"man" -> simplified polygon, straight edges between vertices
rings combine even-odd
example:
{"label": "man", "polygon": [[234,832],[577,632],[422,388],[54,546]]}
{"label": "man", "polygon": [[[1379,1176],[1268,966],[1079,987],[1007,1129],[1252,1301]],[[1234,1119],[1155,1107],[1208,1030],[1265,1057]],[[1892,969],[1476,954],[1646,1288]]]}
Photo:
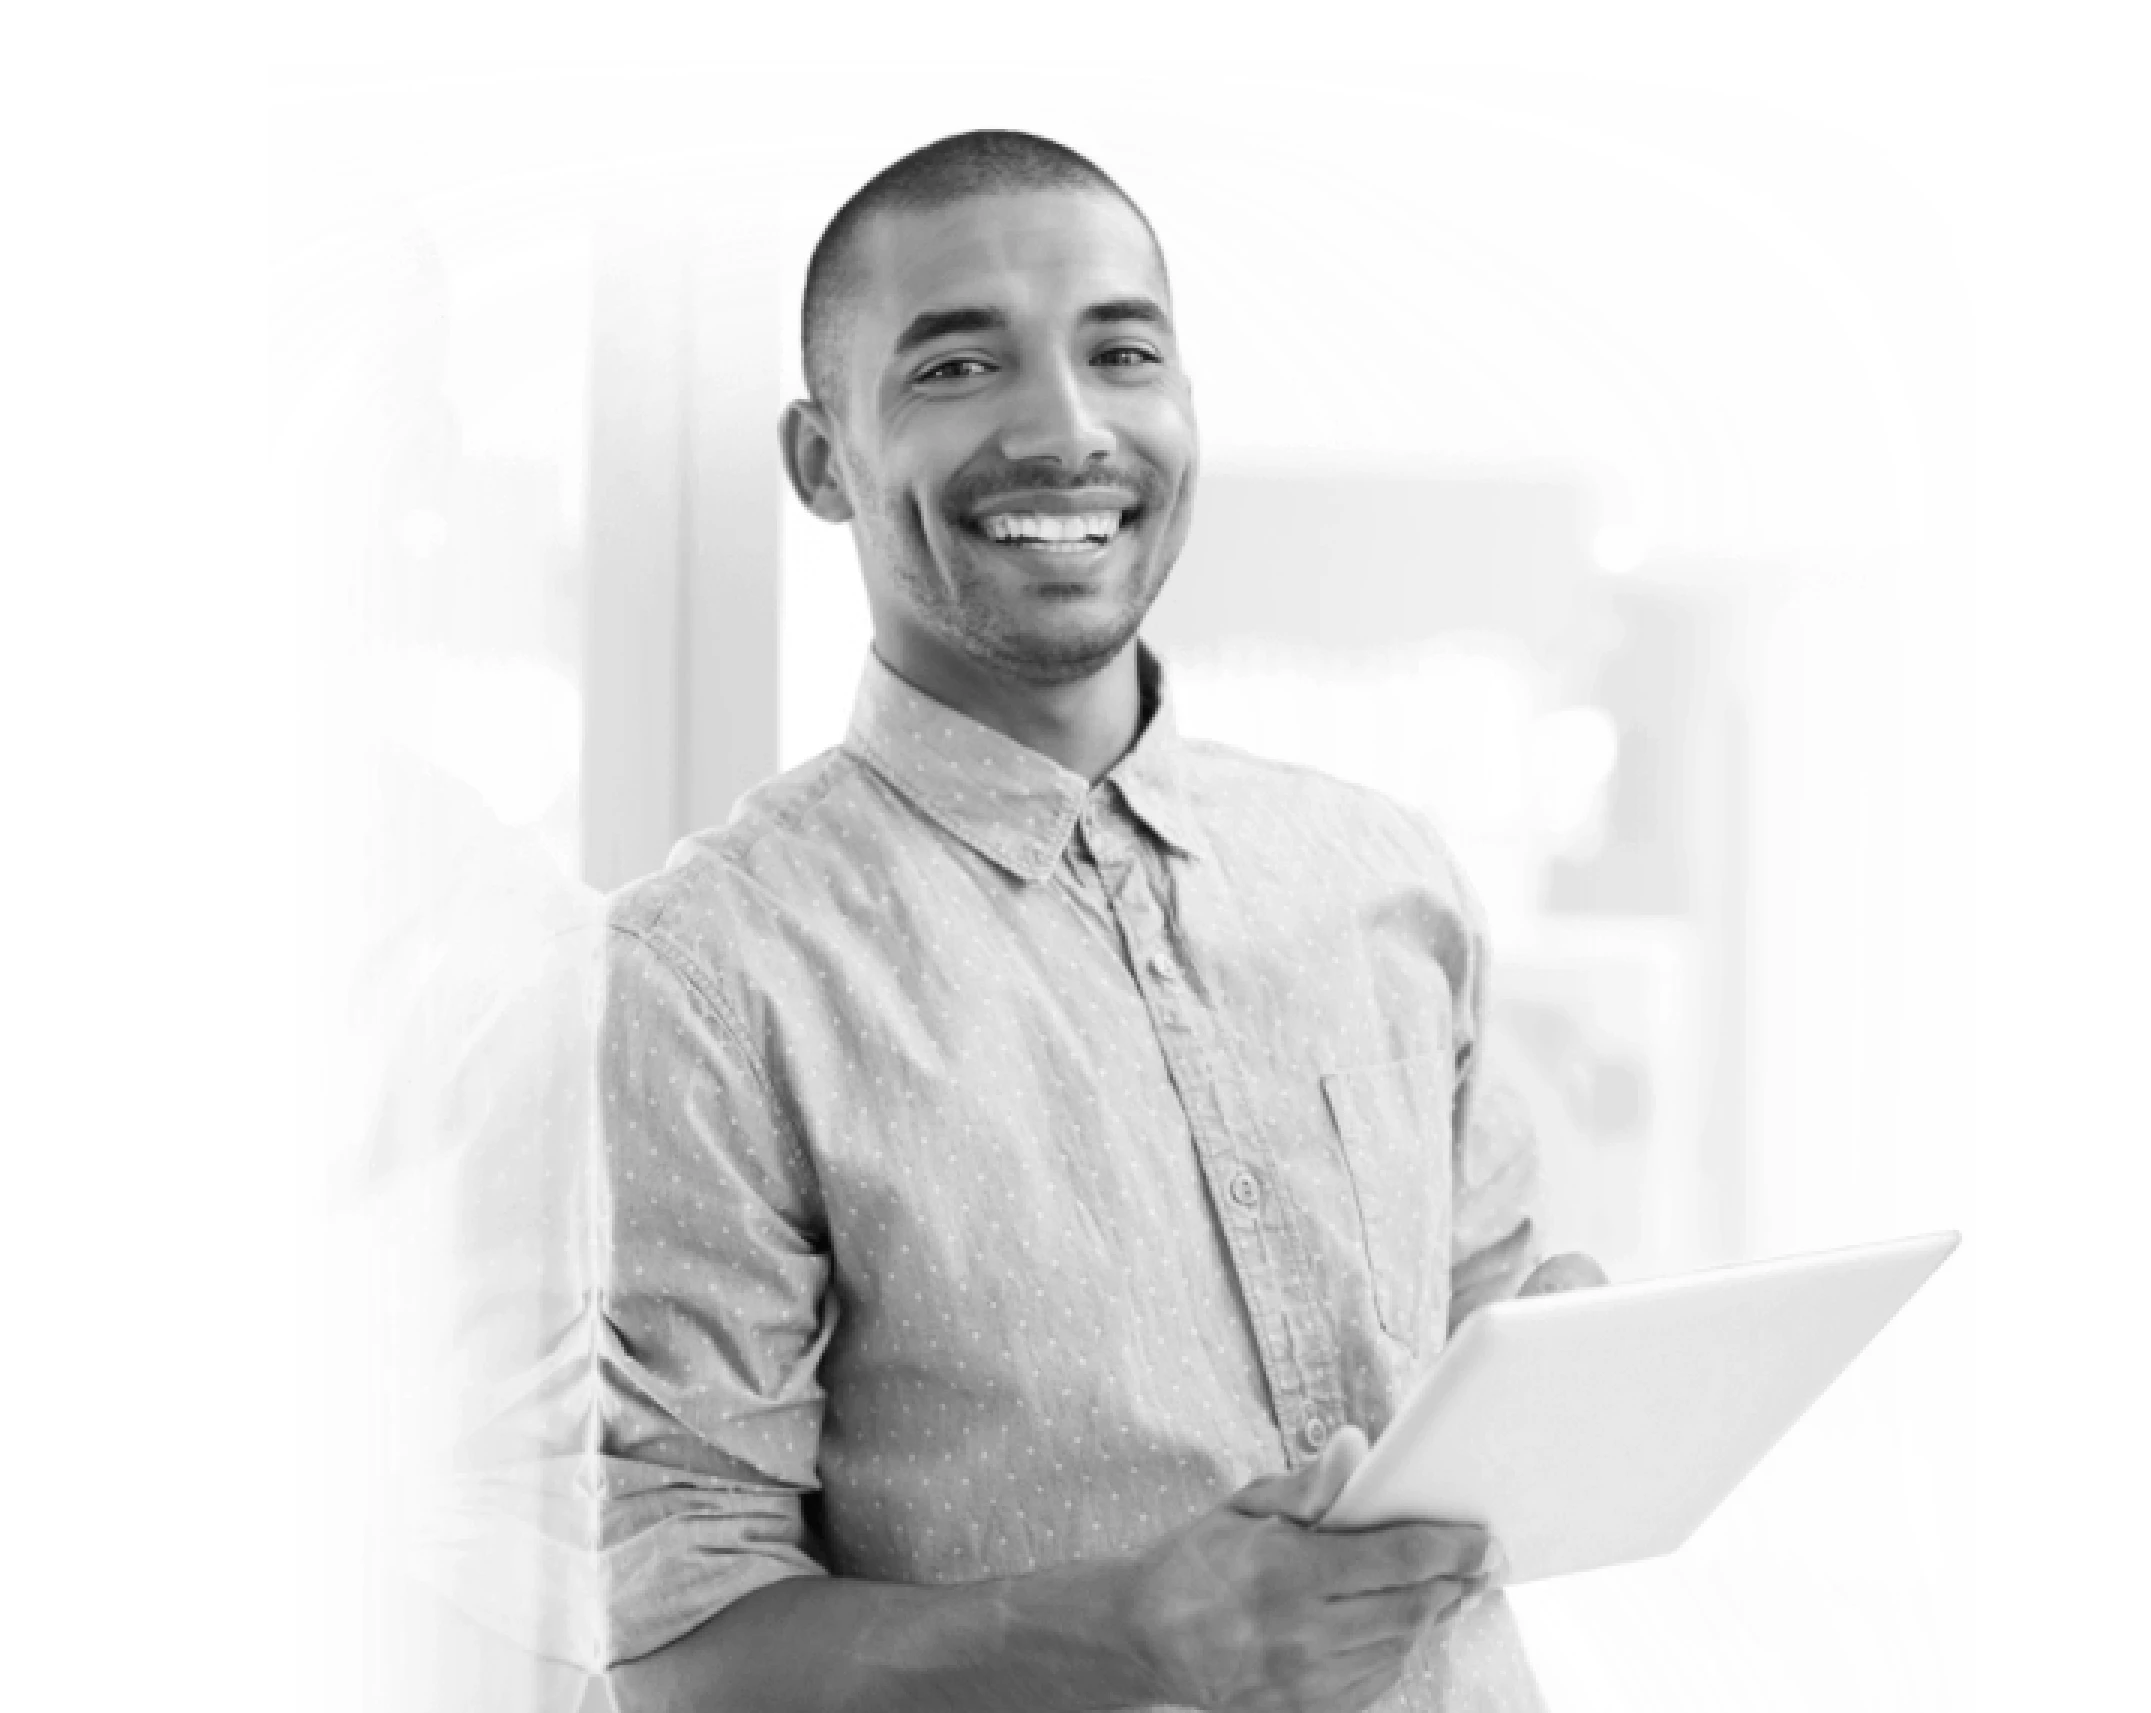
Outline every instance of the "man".
{"label": "man", "polygon": [[[1163,672],[1135,637],[1191,526],[1198,442],[1162,253],[1143,215],[1097,167],[1041,138],[978,132],[937,142],[877,176],[832,221],[809,270],[803,328],[810,397],[785,412],[782,455],[803,504],[855,533],[876,638],[846,744],[761,789],[617,901],[602,1057],[610,1212],[605,1328],[606,1552],[618,1700],[639,1709],[1518,1708],[1537,1704],[1483,1531],[1425,1523],[1337,1535],[1308,1528],[1460,1315],[1517,1287],[1533,1260],[1530,1139],[1478,1069],[1487,955],[1478,911],[1437,836],[1374,793],[1179,737]],[[1590,1281],[1596,1268],[1574,1257],[1532,1272],[1530,1290]]]}

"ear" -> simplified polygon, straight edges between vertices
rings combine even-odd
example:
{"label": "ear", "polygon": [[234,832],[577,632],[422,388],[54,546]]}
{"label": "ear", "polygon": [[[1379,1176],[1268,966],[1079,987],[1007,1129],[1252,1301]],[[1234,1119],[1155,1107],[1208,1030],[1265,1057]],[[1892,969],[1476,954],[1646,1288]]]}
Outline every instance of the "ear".
{"label": "ear", "polygon": [[786,407],[779,425],[780,447],[786,473],[802,504],[817,517],[830,522],[847,522],[855,511],[842,483],[833,424],[823,407],[809,400],[795,400]]}

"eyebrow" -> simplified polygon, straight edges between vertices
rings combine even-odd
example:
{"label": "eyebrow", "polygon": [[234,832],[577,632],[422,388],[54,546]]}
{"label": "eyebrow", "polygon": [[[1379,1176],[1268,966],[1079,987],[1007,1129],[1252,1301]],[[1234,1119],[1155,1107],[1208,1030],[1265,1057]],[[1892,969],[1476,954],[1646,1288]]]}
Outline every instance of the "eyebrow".
{"label": "eyebrow", "polygon": [[1008,317],[1000,310],[982,307],[964,307],[945,310],[922,312],[911,321],[896,342],[895,354],[900,357],[921,346],[939,338],[954,334],[1005,329],[1009,324]]}
{"label": "eyebrow", "polygon": [[1081,319],[1084,325],[1129,321],[1142,322],[1169,328],[1171,320],[1161,305],[1146,296],[1134,296],[1093,304],[1086,309]]}
{"label": "eyebrow", "polygon": [[[936,339],[956,334],[1006,330],[1010,321],[1005,312],[991,307],[968,306],[922,312],[907,325],[895,344],[894,353],[898,358]],[[1160,304],[1145,296],[1134,296],[1095,303],[1086,307],[1079,321],[1084,325],[1137,321],[1169,328],[1170,319]]]}

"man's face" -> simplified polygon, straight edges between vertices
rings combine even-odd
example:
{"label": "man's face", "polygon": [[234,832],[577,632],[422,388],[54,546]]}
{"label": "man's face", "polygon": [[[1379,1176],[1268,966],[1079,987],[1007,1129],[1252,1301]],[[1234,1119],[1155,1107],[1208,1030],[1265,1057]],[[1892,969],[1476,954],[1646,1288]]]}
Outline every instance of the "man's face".
{"label": "man's face", "polygon": [[1198,446],[1189,383],[1180,365],[1161,267],[1148,231],[1128,206],[1107,194],[1070,191],[993,195],[922,213],[880,216],[862,235],[863,286],[850,332],[838,454],[877,624],[906,650],[1033,683],[1065,683],[1100,670],[1132,638],[1178,556],[1190,521]]}

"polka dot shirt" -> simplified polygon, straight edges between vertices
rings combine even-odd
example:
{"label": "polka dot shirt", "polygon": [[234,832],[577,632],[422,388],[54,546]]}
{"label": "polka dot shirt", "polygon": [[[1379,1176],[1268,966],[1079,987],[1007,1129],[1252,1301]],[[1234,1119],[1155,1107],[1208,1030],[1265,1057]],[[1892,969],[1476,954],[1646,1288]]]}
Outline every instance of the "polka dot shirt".
{"label": "polka dot shirt", "polygon": [[[1518,1106],[1474,1067],[1488,957],[1481,915],[1444,846],[1422,819],[1369,790],[1179,735],[1162,667],[1143,653],[1147,721],[1137,745],[1097,784],[927,698],[870,658],[845,745],[768,784],[613,901],[599,1067],[603,1108],[602,1501],[611,1656],[627,1659],[661,1646],[766,1581],[819,1573],[919,1583],[963,1582],[1133,1551],[1259,1476],[1299,1465],[1346,1422],[1378,1436],[1417,1369],[1443,1344],[1457,1295],[1512,1288],[1532,1263],[1535,1152]],[[1538,1706],[1509,1609],[1497,1595],[1427,1635],[1384,1713]]]}

